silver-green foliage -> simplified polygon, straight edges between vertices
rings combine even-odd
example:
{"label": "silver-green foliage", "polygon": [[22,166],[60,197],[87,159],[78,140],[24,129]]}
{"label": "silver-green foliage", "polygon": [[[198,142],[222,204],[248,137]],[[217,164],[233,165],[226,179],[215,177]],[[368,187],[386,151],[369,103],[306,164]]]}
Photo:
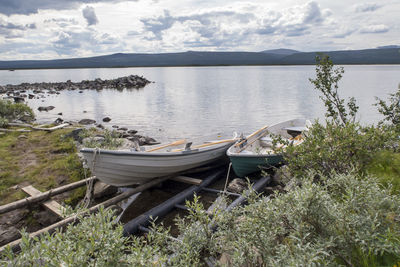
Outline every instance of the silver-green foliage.
{"label": "silver-green foliage", "polygon": [[400,211],[400,200],[396,197],[391,195],[387,189],[381,189],[374,179],[369,177],[358,179],[352,174],[345,175],[333,175],[331,179],[321,178],[322,183],[316,184],[311,177],[304,180],[301,187],[272,199],[263,198],[254,200],[251,204],[243,208],[238,209],[229,216],[225,217],[226,226],[218,234],[221,249],[229,255],[230,263],[235,266],[254,265],[262,263],[266,266],[319,266],[335,266],[339,265],[358,266],[376,264],[382,255],[387,256],[400,255],[400,225],[397,217]]}
{"label": "silver-green foliage", "polygon": [[83,139],[83,144],[85,147],[92,148],[116,149],[120,146],[121,146],[122,142],[121,137],[120,139],[121,134],[115,130],[111,130],[105,129],[99,133],[97,129],[92,128],[90,129],[84,129],[80,134],[80,136],[85,139]]}
{"label": "silver-green foliage", "polygon": [[303,179],[301,187],[296,187],[291,191],[271,199],[252,194],[248,206],[235,208],[230,214],[216,209],[210,217],[197,197],[187,204],[190,209],[189,217],[178,219],[177,225],[181,234],[174,239],[163,226],[153,226],[154,231],[142,237],[123,237],[122,225],[114,224],[111,212],[102,210],[96,215],[81,219],[81,223],[69,226],[64,233],[59,232],[41,237],[34,242],[23,235],[22,252],[16,255],[9,251],[2,260],[4,265],[17,266],[41,265],[46,266],[204,266],[207,259],[218,259],[222,254],[227,260],[223,263],[229,263],[235,266],[254,266],[258,265],[273,266],[336,266],[340,265],[357,266],[372,266],[382,264],[393,264],[400,259],[400,227],[399,223],[400,199],[390,194],[388,189],[382,188],[371,176],[360,179],[352,174],[331,175],[330,179],[321,177],[319,183],[313,183],[314,174]]}
{"label": "silver-green foliage", "polygon": [[5,100],[0,99],[0,127],[4,127],[7,126],[8,122],[10,122],[14,120],[21,120],[28,121],[28,122],[34,119],[34,114],[32,110],[26,105],[22,103],[12,103],[11,101]]}

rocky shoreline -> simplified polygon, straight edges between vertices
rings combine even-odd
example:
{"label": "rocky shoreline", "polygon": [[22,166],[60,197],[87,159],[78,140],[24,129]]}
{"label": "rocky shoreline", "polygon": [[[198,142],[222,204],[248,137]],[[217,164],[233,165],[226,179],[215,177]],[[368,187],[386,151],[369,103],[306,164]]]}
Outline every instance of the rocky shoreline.
{"label": "rocky shoreline", "polygon": [[[0,94],[6,94],[9,96],[14,97],[15,102],[23,101],[23,99],[27,97],[32,98],[36,94],[43,93],[43,90],[48,90],[50,94],[54,93],[53,94],[63,90],[92,90],[115,89],[119,90],[128,89],[137,89],[142,88],[151,82],[142,76],[135,75],[131,75],[127,76],[121,77],[115,79],[107,80],[103,80],[99,78],[92,80],[83,80],[80,82],[72,82],[70,79],[65,82],[51,82],[29,83],[22,83],[18,85],[14,85],[8,84],[4,86],[0,86]],[[29,95],[25,93],[29,90]]]}

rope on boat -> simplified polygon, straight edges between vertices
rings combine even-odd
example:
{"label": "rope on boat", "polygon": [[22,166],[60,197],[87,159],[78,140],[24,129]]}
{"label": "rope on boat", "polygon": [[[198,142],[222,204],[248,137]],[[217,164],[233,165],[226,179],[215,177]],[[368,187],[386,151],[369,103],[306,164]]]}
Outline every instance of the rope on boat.
{"label": "rope on boat", "polygon": [[227,174],[225,183],[224,188],[223,194],[225,194],[227,189],[229,177],[230,176],[230,172],[232,164],[232,162],[230,162],[229,165]]}
{"label": "rope on boat", "polygon": [[[84,208],[88,208],[90,205],[92,201],[92,198],[94,186],[94,179],[90,179],[92,180],[86,181],[86,193],[84,198],[82,202]],[[100,150],[97,146],[94,150],[92,163],[92,167],[91,169],[94,174],[97,154],[100,154]],[[86,177],[86,170],[85,172],[85,179]]]}

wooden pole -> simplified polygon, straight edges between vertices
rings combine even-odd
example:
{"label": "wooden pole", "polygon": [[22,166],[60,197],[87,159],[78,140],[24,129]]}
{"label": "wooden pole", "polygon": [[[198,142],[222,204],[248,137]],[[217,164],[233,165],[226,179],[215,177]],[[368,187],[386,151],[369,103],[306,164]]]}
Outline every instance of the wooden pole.
{"label": "wooden pole", "polygon": [[23,199],[7,204],[0,206],[0,214],[6,213],[6,212],[20,208],[28,205],[46,200],[55,195],[57,195],[70,190],[80,187],[84,185],[91,180],[93,180],[97,178],[94,176],[89,178],[82,180],[69,184],[53,189],[50,190],[37,195],[38,196],[33,196]]}
{"label": "wooden pole", "polygon": [[188,142],[184,139],[182,139],[177,141],[164,145],[154,148],[147,150],[147,152],[150,152],[162,149],[167,147],[180,145],[185,143]]}
{"label": "wooden pole", "polygon": [[[221,140],[213,142],[203,143],[205,144],[198,145],[191,147],[191,149],[195,149],[205,147],[214,145],[222,143],[231,142],[237,141],[238,139],[236,138],[234,139],[229,139]],[[185,150],[183,149],[176,149],[171,152],[177,152]]]}
{"label": "wooden pole", "polygon": [[[78,222],[78,215],[84,215],[93,213],[97,211],[101,207],[106,208],[119,202],[129,197],[134,194],[145,190],[149,188],[170,178],[171,177],[162,177],[164,178],[159,178],[152,180],[149,182],[127,191],[117,196],[99,204],[92,207],[87,210],[74,215],[56,223],[40,230],[36,232],[28,234],[30,238],[36,237],[46,232],[53,232],[56,228],[61,228],[73,222]],[[0,248],[0,254],[5,251],[6,247],[10,246],[14,252],[19,251],[19,245],[22,239],[18,239]]]}
{"label": "wooden pole", "polygon": [[267,125],[254,132],[250,135],[245,138],[247,139],[241,140],[243,141],[237,143],[236,145],[235,143],[235,147],[239,147],[248,140],[252,138],[254,136],[255,136],[267,128],[269,127]]}

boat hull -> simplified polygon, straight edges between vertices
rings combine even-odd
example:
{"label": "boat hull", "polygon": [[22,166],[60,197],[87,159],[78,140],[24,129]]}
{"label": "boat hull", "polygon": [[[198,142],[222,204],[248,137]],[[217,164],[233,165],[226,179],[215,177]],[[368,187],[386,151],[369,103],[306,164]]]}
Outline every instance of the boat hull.
{"label": "boat hull", "polygon": [[[295,119],[273,125],[268,128],[264,127],[246,138],[245,140],[231,146],[227,151],[227,155],[231,161],[233,170],[237,176],[242,177],[266,168],[279,165],[283,161],[283,157],[281,153],[277,153],[271,148],[267,149],[268,144],[263,143],[265,142],[260,138],[268,136],[268,134],[278,135],[288,140],[292,137],[288,131],[294,131],[299,132],[306,131],[307,127],[312,124],[304,119]],[[272,146],[272,139],[270,141]]]}
{"label": "boat hull", "polygon": [[282,155],[271,155],[267,156],[258,156],[254,157],[246,156],[238,156],[230,157],[230,161],[232,162],[232,167],[235,173],[239,177],[244,177],[252,173],[257,172],[264,168],[279,165],[283,159]]}
{"label": "boat hull", "polygon": [[233,142],[211,148],[188,151],[156,153],[158,152],[148,152],[99,150],[87,148],[80,150],[86,160],[89,167],[94,175],[100,180],[105,183],[116,186],[125,186],[144,183],[154,178],[177,174],[184,171],[207,164],[220,159],[226,158],[226,151]]}

